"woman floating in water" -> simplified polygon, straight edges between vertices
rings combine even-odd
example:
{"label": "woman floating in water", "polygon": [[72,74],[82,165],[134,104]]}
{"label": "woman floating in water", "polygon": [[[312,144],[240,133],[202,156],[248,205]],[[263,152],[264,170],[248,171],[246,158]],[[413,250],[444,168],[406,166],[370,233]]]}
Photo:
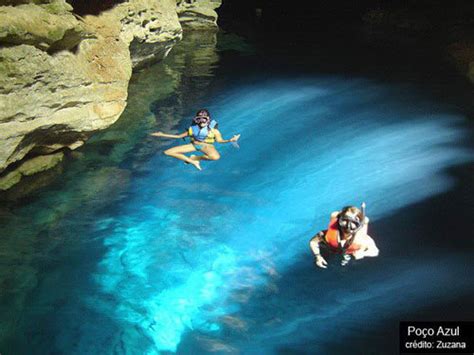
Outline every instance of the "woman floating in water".
{"label": "woman floating in water", "polygon": [[320,231],[310,240],[310,247],[315,257],[315,263],[318,267],[327,268],[327,263],[320,252],[320,245],[321,243],[333,252],[342,254],[343,258],[340,264],[344,266],[350,261],[351,257],[355,259],[361,259],[365,257],[378,257],[379,251],[373,239],[367,233],[369,220],[365,215],[365,205],[363,202],[361,210],[352,206],[345,207],[340,211],[333,212],[330,218],[330,222],[327,230]]}
{"label": "woman floating in water", "polygon": [[[211,119],[209,111],[205,109],[202,109],[197,112],[192,124],[187,131],[178,135],[168,134],[161,132],[157,132],[150,134],[153,136],[169,138],[184,138],[188,136],[191,138],[191,143],[182,145],[168,149],[163,154],[176,158],[194,166],[201,171],[200,160],[218,160],[221,156],[214,146],[214,142],[222,143],[237,142],[240,137],[240,134],[234,136],[228,140],[223,139],[221,134],[217,128],[217,122]],[[199,156],[193,155],[187,157],[184,153],[196,152],[194,151],[199,151],[204,154]]]}

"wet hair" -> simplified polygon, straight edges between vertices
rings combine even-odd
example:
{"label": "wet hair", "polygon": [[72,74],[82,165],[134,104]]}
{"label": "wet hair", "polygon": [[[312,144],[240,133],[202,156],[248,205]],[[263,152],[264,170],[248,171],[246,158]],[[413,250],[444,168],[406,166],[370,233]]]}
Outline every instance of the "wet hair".
{"label": "wet hair", "polygon": [[200,116],[206,116],[210,118],[210,114],[209,110],[205,109],[201,109],[197,111],[195,116],[197,117]]}

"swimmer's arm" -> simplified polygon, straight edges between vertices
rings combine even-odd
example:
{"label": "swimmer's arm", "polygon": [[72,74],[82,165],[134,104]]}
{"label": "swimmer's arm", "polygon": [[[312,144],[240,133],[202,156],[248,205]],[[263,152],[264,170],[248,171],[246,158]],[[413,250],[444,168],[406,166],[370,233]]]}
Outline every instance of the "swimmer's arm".
{"label": "swimmer's arm", "polygon": [[364,238],[364,248],[357,251],[353,254],[353,255],[356,260],[361,259],[365,257],[377,257],[379,254],[379,250],[375,244],[374,240],[369,236],[367,234]]}
{"label": "swimmer's arm", "polygon": [[[378,256],[379,251],[375,244],[374,240],[368,235],[368,228],[369,218],[365,216],[364,222],[361,229],[359,230],[357,235],[360,235],[364,241],[365,248],[364,249],[360,251],[360,258],[362,258],[366,256],[369,257],[374,257]],[[354,256],[357,260],[357,253],[355,253]]]}
{"label": "swimmer's arm", "polygon": [[223,138],[219,130],[218,129],[214,129],[215,137],[217,142],[220,143],[236,142],[240,138],[240,134],[236,135],[235,135],[230,139],[227,140]]}
{"label": "swimmer's arm", "polygon": [[310,247],[312,251],[315,258],[315,264],[319,267],[323,268],[327,268],[327,263],[325,259],[321,256],[320,251],[320,247],[319,245],[322,241],[322,239],[325,233],[325,231],[319,231],[310,241]]}
{"label": "swimmer's arm", "polygon": [[[363,236],[368,236],[368,228],[369,218],[367,217],[364,218],[364,223],[363,223],[361,228],[357,233]],[[371,239],[373,241],[370,237],[367,238]]]}
{"label": "swimmer's arm", "polygon": [[377,257],[379,254],[379,250],[376,245],[374,240],[369,236],[367,236],[366,248],[364,252],[364,256],[371,257]]}
{"label": "swimmer's arm", "polygon": [[309,244],[314,256],[316,257],[316,256],[320,255],[320,247],[319,245],[322,240],[322,235],[323,237],[324,233],[322,230],[321,232],[319,232],[311,239]]}
{"label": "swimmer's arm", "polygon": [[188,136],[188,132],[184,132],[178,135],[171,134],[167,134],[160,131],[149,134],[152,136],[168,138],[172,138],[177,139],[184,138]]}

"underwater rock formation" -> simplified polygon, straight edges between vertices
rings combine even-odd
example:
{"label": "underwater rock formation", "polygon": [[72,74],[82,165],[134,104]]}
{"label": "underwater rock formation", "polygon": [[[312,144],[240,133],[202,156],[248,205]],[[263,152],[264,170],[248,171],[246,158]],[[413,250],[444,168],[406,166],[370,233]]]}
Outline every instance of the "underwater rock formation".
{"label": "underwater rock formation", "polygon": [[[132,69],[147,63],[163,59],[182,36],[181,20],[190,28],[216,28],[216,16],[213,10],[220,2],[206,0],[180,4],[173,0],[132,0],[121,2],[97,15],[80,16],[75,13],[73,7],[64,0],[0,0],[0,140],[0,190],[6,190],[20,181],[26,170],[29,175],[51,168],[52,164],[33,164],[38,156],[53,154],[78,148],[95,132],[109,127],[120,117],[127,103],[127,91]],[[59,163],[61,159],[47,158],[49,162]],[[22,166],[31,160],[27,169]]]}

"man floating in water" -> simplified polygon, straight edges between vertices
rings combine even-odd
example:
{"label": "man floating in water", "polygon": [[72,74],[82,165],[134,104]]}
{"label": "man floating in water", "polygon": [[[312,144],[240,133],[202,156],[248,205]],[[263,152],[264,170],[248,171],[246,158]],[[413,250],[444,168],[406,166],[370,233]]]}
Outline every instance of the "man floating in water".
{"label": "man floating in water", "polygon": [[321,268],[327,268],[327,263],[320,251],[320,245],[321,243],[333,252],[342,254],[343,258],[340,265],[345,266],[352,258],[357,259],[361,259],[365,257],[376,257],[380,253],[374,241],[367,233],[369,220],[365,215],[365,203],[363,203],[361,209],[353,206],[344,207],[341,211],[332,212],[328,228],[329,229],[318,232],[310,241],[310,247],[315,257],[315,264]]}
{"label": "man floating in water", "polygon": [[[178,135],[168,134],[161,132],[157,132],[150,134],[153,136],[169,138],[184,138],[188,136],[191,138],[191,143],[182,145],[168,149],[163,153],[167,155],[183,161],[186,163],[191,164],[199,170],[202,170],[200,164],[200,160],[216,160],[220,159],[220,155],[214,146],[214,142],[222,143],[237,142],[240,137],[240,134],[234,136],[228,140],[223,139],[221,134],[217,128],[217,122],[211,119],[210,112],[206,109],[201,109],[196,114],[191,125],[186,132],[184,132]],[[194,151],[199,151],[204,154],[199,156],[193,155],[187,157],[184,153],[196,152]]]}

